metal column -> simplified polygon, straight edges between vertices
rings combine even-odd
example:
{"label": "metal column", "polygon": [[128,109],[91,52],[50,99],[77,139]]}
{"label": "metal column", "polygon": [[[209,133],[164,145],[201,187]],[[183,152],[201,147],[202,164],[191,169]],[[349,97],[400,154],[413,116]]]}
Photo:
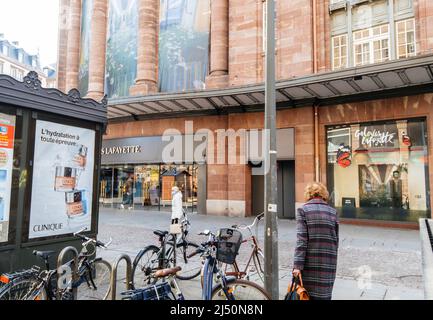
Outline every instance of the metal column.
{"label": "metal column", "polygon": [[264,206],[265,214],[265,234],[264,238],[265,250],[265,288],[270,293],[273,300],[279,300],[279,279],[278,256],[278,241],[277,218],[277,166],[276,161],[277,157],[276,146],[276,102],[275,79],[275,0],[266,0],[265,6],[266,10],[266,43],[266,68],[265,93],[266,97],[265,108],[265,136],[269,135],[265,157],[265,202]]}

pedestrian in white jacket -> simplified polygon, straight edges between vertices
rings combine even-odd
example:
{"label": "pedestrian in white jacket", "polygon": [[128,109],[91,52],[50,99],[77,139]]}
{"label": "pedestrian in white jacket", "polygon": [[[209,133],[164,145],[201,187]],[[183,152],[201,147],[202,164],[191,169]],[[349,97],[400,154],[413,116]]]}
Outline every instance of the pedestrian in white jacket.
{"label": "pedestrian in white jacket", "polygon": [[172,224],[176,224],[179,223],[179,219],[181,219],[183,215],[183,207],[182,192],[180,191],[178,187],[174,186],[172,189],[172,214],[171,218],[172,220]]}

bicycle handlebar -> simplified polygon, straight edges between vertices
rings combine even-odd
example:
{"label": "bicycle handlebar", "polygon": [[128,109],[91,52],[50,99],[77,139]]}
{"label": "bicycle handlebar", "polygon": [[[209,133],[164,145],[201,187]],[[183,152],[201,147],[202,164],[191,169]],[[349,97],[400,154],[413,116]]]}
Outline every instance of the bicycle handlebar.
{"label": "bicycle handlebar", "polygon": [[86,230],[87,230],[87,228],[83,228],[77,232],[76,231],[73,235],[76,237],[80,238],[85,244],[86,245],[91,242],[95,244],[97,247],[101,247],[106,249],[111,243],[112,241],[111,237],[108,243],[106,243],[106,244],[98,240],[93,239],[83,235],[80,233],[82,232]]}
{"label": "bicycle handlebar", "polygon": [[232,225],[232,228],[237,229],[243,230],[247,230],[247,229],[251,231],[251,227],[252,228],[261,220],[262,220],[264,216],[264,212],[255,217],[255,218],[252,224],[248,225]]}
{"label": "bicycle handlebar", "polygon": [[187,257],[187,259],[189,259],[197,254],[200,254],[204,252],[206,250],[202,247],[198,248],[194,251],[195,252],[189,254]]}

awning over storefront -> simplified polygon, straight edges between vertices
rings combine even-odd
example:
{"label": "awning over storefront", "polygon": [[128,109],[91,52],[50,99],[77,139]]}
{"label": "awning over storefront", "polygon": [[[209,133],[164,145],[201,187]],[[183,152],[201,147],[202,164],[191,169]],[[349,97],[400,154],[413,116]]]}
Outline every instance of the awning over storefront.
{"label": "awning over storefront", "polygon": [[[311,105],[329,105],[341,103],[433,92],[433,55],[425,55],[403,60],[398,60],[377,64],[306,76],[277,82],[276,86],[277,90],[276,100],[278,109],[283,108],[290,108]],[[233,87],[221,90],[212,90],[176,93],[162,93],[155,95],[110,99],[108,105],[108,118],[114,122],[121,121],[199,115],[224,114],[239,112],[250,112],[263,110],[265,101],[265,94],[264,83],[256,85],[237,87]]]}
{"label": "awning over storefront", "polygon": [[[102,141],[101,159],[103,165],[134,164],[185,163],[205,163],[209,158],[207,147],[207,138],[203,140],[201,136],[187,135],[182,135],[176,136],[166,135],[165,137],[161,136],[133,137],[114,139],[106,139]],[[284,129],[277,129],[277,160],[292,160],[295,158],[294,141],[294,128],[286,128]],[[247,155],[247,161],[251,161],[258,162],[263,160],[263,149],[262,134],[259,130],[256,136],[251,136],[251,132],[246,132],[244,143],[246,144],[245,151]],[[218,161],[214,157],[212,161]]]}

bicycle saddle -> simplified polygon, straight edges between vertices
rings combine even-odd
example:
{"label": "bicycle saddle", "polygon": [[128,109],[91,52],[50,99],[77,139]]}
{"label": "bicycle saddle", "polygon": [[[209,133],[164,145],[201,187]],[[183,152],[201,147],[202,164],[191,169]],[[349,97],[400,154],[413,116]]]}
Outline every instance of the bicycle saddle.
{"label": "bicycle saddle", "polygon": [[154,277],[157,278],[166,277],[172,275],[176,275],[177,273],[177,272],[181,271],[182,268],[179,265],[178,267],[165,269],[159,270],[155,272]]}
{"label": "bicycle saddle", "polygon": [[55,255],[55,251],[39,251],[35,250],[34,249],[33,254],[45,260],[52,256],[54,253]]}
{"label": "bicycle saddle", "polygon": [[164,237],[165,236],[170,232],[166,231],[157,230],[153,232],[155,233],[154,234],[160,237]]}

